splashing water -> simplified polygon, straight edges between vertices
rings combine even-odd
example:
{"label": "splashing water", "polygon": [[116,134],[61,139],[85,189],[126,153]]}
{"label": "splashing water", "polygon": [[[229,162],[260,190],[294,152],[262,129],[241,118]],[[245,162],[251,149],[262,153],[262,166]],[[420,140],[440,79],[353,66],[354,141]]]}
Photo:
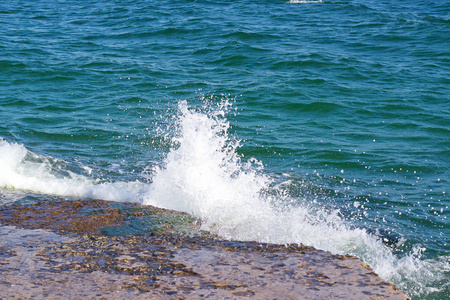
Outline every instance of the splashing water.
{"label": "splashing water", "polygon": [[[9,143],[0,138],[0,187],[5,188],[27,190],[40,193],[64,196],[90,198],[98,198],[106,200],[123,201],[140,201],[136,194],[137,190],[144,188],[143,184],[136,182],[129,183],[121,182],[107,183],[81,174],[70,170],[72,167],[66,162],[50,157],[41,156],[29,151],[22,145],[15,143]],[[90,173],[90,169],[86,167],[82,167],[86,173]]]}
{"label": "splashing water", "polygon": [[240,240],[253,240],[272,243],[300,243],[338,254],[351,254],[363,259],[383,279],[394,283],[411,296],[419,296],[438,291],[436,286],[442,286],[442,290],[449,288],[445,276],[450,270],[447,256],[431,260],[422,259],[423,248],[416,246],[410,254],[399,257],[375,235],[362,228],[354,228],[349,220],[343,219],[337,210],[331,210],[312,202],[294,197],[274,184],[274,180],[264,170],[262,163],[253,158],[247,159],[237,153],[241,142],[228,134],[230,125],[225,116],[231,106],[226,100],[213,109],[209,103],[199,110],[190,109],[185,101],[179,103],[178,133],[173,142],[174,146],[168,154],[163,167],[157,168],[151,184],[139,182],[107,182],[90,176],[91,170],[87,167],[75,167],[71,164],[54,158],[38,155],[28,150],[22,145],[0,140],[0,188],[27,190],[55,195],[88,198],[97,198],[116,201],[134,201],[149,205],[189,212],[202,220],[202,227],[225,238]]}
{"label": "splashing water", "polygon": [[178,147],[171,150],[167,157],[165,166],[157,170],[149,191],[143,200],[143,204],[152,205],[189,212],[201,219],[203,228],[228,239],[251,240],[274,243],[301,243],[339,254],[351,254],[363,259],[382,278],[396,283],[398,287],[411,294],[420,294],[428,291],[427,286],[440,279],[440,275],[429,271],[429,263],[421,259],[422,248],[416,247],[409,255],[399,258],[377,236],[370,234],[364,229],[351,228],[349,221],[341,218],[338,211],[330,211],[311,203],[295,205],[289,203],[306,203],[300,199],[292,199],[287,195],[280,192],[267,193],[268,189],[277,189],[272,185],[273,180],[263,172],[263,165],[255,159],[246,160],[236,152],[241,142],[230,138],[228,131],[230,126],[225,116],[229,104],[225,101],[218,110],[212,111],[204,108],[197,111],[189,108],[184,100],[178,105],[181,115],[178,122],[179,134],[175,139]]}
{"label": "splashing water", "polygon": [[255,221],[265,216],[251,208],[257,204],[269,207],[260,195],[261,187],[267,186],[270,182],[269,178],[258,173],[258,168],[251,168],[257,162],[253,161],[243,164],[235,151],[240,142],[230,142],[227,135],[229,124],[222,119],[227,105],[210,115],[199,113],[188,110],[186,102],[181,102],[180,107],[182,114],[179,126],[183,129],[181,136],[176,139],[179,147],[168,154],[166,167],[158,171],[150,188],[149,194],[144,200],[144,204],[151,204],[189,212],[200,217],[209,224],[208,220],[222,228],[221,234],[228,236],[226,228],[232,232],[237,228],[248,227],[249,230]]}

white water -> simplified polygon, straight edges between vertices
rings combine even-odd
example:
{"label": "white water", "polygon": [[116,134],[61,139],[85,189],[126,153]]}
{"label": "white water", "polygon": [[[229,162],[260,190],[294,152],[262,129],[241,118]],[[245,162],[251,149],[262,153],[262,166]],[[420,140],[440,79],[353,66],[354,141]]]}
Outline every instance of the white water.
{"label": "white water", "polygon": [[322,0],[291,0],[287,2],[290,3],[299,3],[297,4],[304,3],[321,3],[324,1]]}
{"label": "white water", "polygon": [[124,182],[106,183],[68,170],[63,162],[53,158],[40,156],[29,151],[22,145],[0,140],[0,188],[29,190],[53,195],[95,198],[117,201],[138,201],[146,204],[188,212],[202,219],[203,229],[211,231],[229,239],[248,240],[275,243],[300,243],[338,254],[352,254],[364,260],[381,278],[395,283],[402,289],[413,295],[429,293],[434,282],[440,280],[442,269],[450,270],[446,256],[438,262],[421,260],[421,249],[417,247],[411,254],[398,258],[377,236],[369,234],[366,230],[351,228],[348,220],[341,219],[336,211],[329,211],[313,203],[308,203],[302,199],[293,199],[277,190],[272,183],[272,179],[264,171],[262,163],[254,159],[246,159],[236,153],[240,142],[228,135],[229,123],[225,117],[228,103],[224,102],[216,109],[205,108],[198,110],[189,109],[185,101],[179,104],[178,134],[174,142],[178,146],[170,150],[163,168],[157,169],[151,185],[137,182]]}
{"label": "white water", "polygon": [[0,187],[5,188],[27,190],[40,193],[64,196],[94,198],[117,201],[140,201],[136,193],[140,189],[147,188],[142,184],[137,182],[127,183],[122,182],[108,183],[101,183],[97,180],[92,178],[77,174],[65,168],[65,162],[52,158],[38,155],[29,151],[22,145],[15,143],[9,143],[0,138]]}
{"label": "white water", "polygon": [[211,231],[229,239],[248,240],[275,243],[301,243],[339,254],[352,254],[364,260],[383,279],[394,282],[401,288],[415,294],[427,291],[427,285],[438,279],[436,273],[428,271],[426,262],[420,260],[422,248],[415,248],[414,252],[402,258],[396,257],[388,247],[377,237],[362,229],[351,229],[348,223],[338,216],[338,211],[328,211],[312,203],[301,206],[288,204],[302,202],[281,193],[266,193],[267,189],[274,189],[271,178],[263,172],[262,164],[254,159],[247,161],[236,152],[240,142],[228,136],[229,123],[225,118],[227,102],[214,112],[195,111],[188,108],[186,102],[181,102],[179,106],[181,113],[179,120],[179,136],[175,139],[179,147],[171,150],[167,157],[165,167],[157,170],[149,191],[142,203],[188,212],[202,219],[203,229]]}

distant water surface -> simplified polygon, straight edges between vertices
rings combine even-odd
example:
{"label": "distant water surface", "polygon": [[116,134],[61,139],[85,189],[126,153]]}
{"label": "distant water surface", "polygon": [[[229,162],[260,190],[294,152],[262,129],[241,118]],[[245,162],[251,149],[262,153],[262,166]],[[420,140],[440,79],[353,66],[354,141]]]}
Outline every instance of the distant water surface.
{"label": "distant water surface", "polygon": [[348,253],[362,258],[385,280],[393,282],[414,299],[448,299],[450,295],[450,212],[449,208],[450,164],[450,5],[448,1],[349,0],[345,1],[183,1],[179,0],[159,1],[63,1],[2,1],[0,10],[0,204],[75,197],[137,202],[187,211],[203,219],[203,227],[227,238],[280,243],[302,243],[341,254]]}

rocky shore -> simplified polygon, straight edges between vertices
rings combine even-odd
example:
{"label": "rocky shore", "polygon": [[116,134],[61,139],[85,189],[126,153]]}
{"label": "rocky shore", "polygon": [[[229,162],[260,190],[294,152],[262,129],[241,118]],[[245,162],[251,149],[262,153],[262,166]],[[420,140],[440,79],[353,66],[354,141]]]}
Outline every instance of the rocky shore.
{"label": "rocky shore", "polygon": [[188,214],[130,203],[121,203],[98,200],[78,201],[49,201],[26,205],[11,205],[0,207],[0,299],[148,299],[240,299],[244,298],[267,299],[407,299],[406,295],[390,283],[384,282],[365,264],[355,257],[335,255],[302,245],[277,245],[252,242],[226,241],[217,236],[200,230],[197,220]]}

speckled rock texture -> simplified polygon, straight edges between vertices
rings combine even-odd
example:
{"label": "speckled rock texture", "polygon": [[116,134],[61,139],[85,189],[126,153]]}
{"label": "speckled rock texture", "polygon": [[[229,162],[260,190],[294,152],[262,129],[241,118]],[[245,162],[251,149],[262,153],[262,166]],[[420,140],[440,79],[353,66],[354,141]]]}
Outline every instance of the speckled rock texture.
{"label": "speckled rock texture", "polygon": [[0,299],[215,299],[407,299],[406,295],[390,283],[384,282],[366,265],[356,257],[335,255],[302,245],[276,245],[253,242],[225,241],[214,235],[198,230],[200,221],[187,214],[138,204],[109,202],[98,200],[79,201],[41,202],[29,205],[11,205],[0,208]]}

